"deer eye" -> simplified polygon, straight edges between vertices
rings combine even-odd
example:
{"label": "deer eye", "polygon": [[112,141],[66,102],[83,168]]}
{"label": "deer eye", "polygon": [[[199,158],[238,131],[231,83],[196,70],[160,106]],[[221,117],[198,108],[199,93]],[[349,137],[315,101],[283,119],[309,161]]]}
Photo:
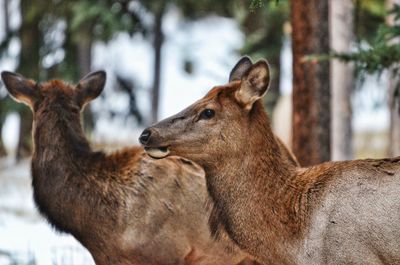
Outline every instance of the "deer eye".
{"label": "deer eye", "polygon": [[211,109],[205,109],[205,111],[204,109],[200,115],[200,119],[210,119],[214,117],[215,115],[215,111]]}

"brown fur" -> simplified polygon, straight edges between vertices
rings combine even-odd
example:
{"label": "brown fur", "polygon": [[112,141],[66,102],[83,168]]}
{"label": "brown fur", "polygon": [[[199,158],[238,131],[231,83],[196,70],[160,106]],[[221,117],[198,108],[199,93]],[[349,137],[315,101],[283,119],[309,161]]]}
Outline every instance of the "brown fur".
{"label": "brown fur", "polygon": [[[268,117],[264,110],[261,100],[251,100],[261,98],[267,88],[260,92],[258,87],[251,96],[242,97],[240,92],[247,77],[245,74],[241,81],[235,81],[223,86],[213,88],[205,97],[181,112],[147,129],[152,135],[144,144],[146,148],[168,147],[169,154],[183,156],[201,165],[205,170],[208,190],[214,202],[214,206],[210,221],[211,228],[213,232],[225,231],[239,247],[254,256],[264,264],[400,264],[400,202],[398,195],[400,191],[400,158],[377,160],[361,160],[342,162],[330,162],[308,168],[298,168],[287,159],[271,129]],[[215,116],[208,119],[199,118],[204,109],[215,109]]]}
{"label": "brown fur", "polygon": [[[35,144],[32,160],[32,181],[35,202],[41,212],[56,229],[71,234],[89,250],[97,264],[186,264],[236,264],[247,256],[233,245],[231,241],[225,238],[216,241],[212,238],[207,225],[209,213],[205,206],[208,199],[205,184],[204,173],[200,167],[186,159],[174,157],[164,160],[154,160],[145,155],[142,148],[134,147],[110,154],[93,151],[83,133],[80,122],[81,107],[102,91],[96,91],[96,76],[83,79],[76,88],[57,80],[37,85],[16,75],[5,73],[3,79],[11,94],[18,99],[30,105],[34,113],[33,139]],[[90,91],[85,91],[86,82],[90,84]],[[20,84],[28,93],[21,93]]]}

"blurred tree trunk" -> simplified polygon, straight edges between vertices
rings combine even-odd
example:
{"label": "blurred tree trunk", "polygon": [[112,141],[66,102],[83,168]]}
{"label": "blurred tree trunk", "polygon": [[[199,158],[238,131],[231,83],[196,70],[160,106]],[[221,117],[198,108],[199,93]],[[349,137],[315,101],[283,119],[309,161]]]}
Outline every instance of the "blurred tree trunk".
{"label": "blurred tree trunk", "polygon": [[[400,155],[400,102],[399,104],[400,99],[400,95],[395,96],[395,89],[396,84],[399,84],[399,77],[394,74],[394,72],[389,70],[388,77],[389,75],[389,80],[388,84],[389,86],[388,93],[389,93],[388,97],[388,101],[390,113],[389,143],[388,148],[389,146],[388,155],[391,156],[396,156]],[[400,0],[386,0],[386,5],[388,10],[393,8],[394,4],[400,4]],[[393,15],[387,16],[386,22],[393,25],[394,21]]]}
{"label": "blurred tree trunk", "polygon": [[2,101],[1,103],[0,101],[0,157],[6,156],[7,154],[7,153],[4,146],[4,142],[2,136],[2,131],[3,125],[5,118],[5,111],[1,106]]}
{"label": "blurred tree trunk", "polygon": [[[19,65],[17,71],[18,72],[27,77],[38,80],[40,71],[40,55],[39,57],[41,34],[39,27],[40,18],[40,9],[32,10],[32,6],[41,7],[45,6],[46,2],[39,0],[32,1],[30,0],[21,0],[21,5],[22,23],[19,32],[21,43],[21,49],[19,61]],[[30,155],[32,146],[31,132],[32,128],[32,114],[28,107],[21,105],[21,108],[19,112],[21,120],[20,121],[20,126],[19,141],[17,151],[17,159]]]}
{"label": "blurred tree trunk", "polygon": [[293,55],[293,150],[301,165],[308,166],[330,160],[330,103],[329,62],[304,61],[304,56],[312,54],[325,54],[329,52],[329,28],[328,13],[329,7],[328,0],[298,0],[296,1],[291,1],[291,20],[293,32],[293,41],[292,45]]}
{"label": "blurred tree trunk", "polygon": [[80,73],[82,77],[87,74],[91,71],[91,62],[92,42],[90,36],[91,32],[86,32],[88,33],[84,33],[84,37],[80,39],[77,43],[78,51],[78,61],[79,65]]}
{"label": "blurred tree trunk", "polygon": [[2,135],[2,131],[4,122],[7,115],[6,103],[8,96],[4,96],[3,98],[0,98],[0,157],[6,156],[7,154],[4,144],[3,138]]}
{"label": "blurred tree trunk", "polygon": [[[77,47],[77,56],[78,56],[77,60],[79,67],[80,79],[86,75],[91,72],[92,51],[92,47],[93,41],[91,36],[92,32],[91,27],[82,29],[79,39],[75,43]],[[95,124],[93,114],[89,103],[86,107],[83,113],[83,117],[84,123],[83,122],[84,129],[87,133],[92,131]]]}
{"label": "blurred tree trunk", "polygon": [[[351,95],[355,84],[354,79],[352,65],[336,60],[332,60],[331,63],[332,112],[332,160],[349,160],[353,158],[353,137],[351,124],[352,118]],[[351,45],[354,37],[353,32],[354,5],[352,1],[344,0],[330,0],[330,10],[331,48],[336,52],[350,52]]]}
{"label": "blurred tree trunk", "polygon": [[273,70],[272,79],[271,78],[270,88],[268,93],[268,97],[265,97],[265,104],[266,108],[269,113],[272,113],[275,107],[280,96],[280,89],[279,91],[280,83],[280,66],[281,68],[280,61],[280,56],[281,50],[279,49],[277,56],[273,56],[269,58],[268,58]]}
{"label": "blurred tree trunk", "polygon": [[[64,76],[72,82],[75,82],[84,76],[81,76],[85,70],[83,67],[77,67],[78,63],[78,48],[76,42],[79,42],[79,39],[75,40],[73,35],[74,35],[70,28],[71,27],[67,27],[65,34],[65,44],[64,42],[65,57],[63,61],[57,69],[59,71],[58,74]],[[64,15],[68,25],[72,24],[72,15],[69,11]],[[85,68],[88,68],[86,65]],[[90,70],[90,65],[89,67]]]}
{"label": "blurred tree trunk", "polygon": [[[4,142],[2,136],[2,132],[3,124],[5,120],[7,114],[7,110],[5,106],[7,98],[7,96],[2,97],[4,98],[0,98],[0,157],[2,157],[6,155],[6,151],[4,146]],[[4,0],[3,3],[3,18],[5,38],[9,37],[10,33],[9,19],[9,15],[8,0]]]}
{"label": "blurred tree trunk", "polygon": [[9,21],[10,23],[9,16],[9,0],[3,0],[3,16],[4,20],[3,22],[4,24],[5,36],[7,36],[10,34],[10,30],[11,32]]}
{"label": "blurred tree trunk", "polygon": [[19,139],[16,156],[17,160],[21,160],[20,159],[31,155],[32,147],[31,130],[32,132],[32,123],[33,119],[32,114],[28,107],[25,107],[19,111],[20,117],[20,126]]}
{"label": "blurred tree trunk", "polygon": [[154,71],[152,93],[152,113],[151,122],[154,123],[158,120],[159,105],[159,101],[161,72],[161,59],[162,45],[164,41],[164,37],[162,29],[164,12],[165,12],[165,6],[166,4],[164,0],[162,0],[157,4],[154,20],[154,28],[153,32],[154,36],[153,42],[154,54]]}
{"label": "blurred tree trunk", "polygon": [[390,119],[389,138],[389,146],[388,155],[392,157],[400,155],[400,114],[399,95],[394,96],[394,92],[396,84],[400,81],[395,79],[399,77],[396,77],[391,70],[389,72],[389,83],[388,81],[389,89],[388,88],[389,98]]}

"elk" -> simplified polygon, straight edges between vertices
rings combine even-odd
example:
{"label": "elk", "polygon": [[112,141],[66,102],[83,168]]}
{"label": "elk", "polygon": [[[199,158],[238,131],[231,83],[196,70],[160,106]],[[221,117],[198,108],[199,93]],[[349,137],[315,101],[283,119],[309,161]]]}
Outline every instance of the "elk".
{"label": "elk", "polygon": [[249,59],[243,58],[236,67],[243,67],[244,71],[240,78],[234,79],[226,85],[214,87],[201,99],[181,112],[146,129],[139,139],[151,157],[163,158],[172,155],[179,155],[197,163],[204,168],[208,192],[213,200],[213,209],[209,219],[212,232],[226,234],[240,248],[264,264],[392,264],[400,264],[400,158],[372,159],[325,163],[305,168],[296,167],[285,159],[277,141],[272,132],[269,119],[261,100],[269,87],[270,73],[268,64],[264,59],[252,64],[244,63]]}
{"label": "elk", "polygon": [[[137,265],[147,265],[160,264],[165,265],[190,264],[207,265],[236,264],[246,259],[248,255],[241,251],[227,238],[221,238],[217,241],[211,236],[207,222],[211,209],[206,207],[209,197],[206,191],[203,169],[185,158],[173,157],[163,160],[155,160],[148,157],[140,147],[132,147],[110,154],[92,150],[82,130],[80,113],[86,104],[97,97],[102,92],[106,79],[105,72],[99,71],[86,76],[75,87],[57,79],[43,83],[37,83],[12,72],[3,72],[1,76],[8,91],[17,101],[27,104],[34,113],[33,135],[34,149],[32,160],[32,183],[35,202],[39,210],[53,227],[60,231],[72,234],[91,253],[97,265]],[[252,263],[248,258],[245,262]]]}

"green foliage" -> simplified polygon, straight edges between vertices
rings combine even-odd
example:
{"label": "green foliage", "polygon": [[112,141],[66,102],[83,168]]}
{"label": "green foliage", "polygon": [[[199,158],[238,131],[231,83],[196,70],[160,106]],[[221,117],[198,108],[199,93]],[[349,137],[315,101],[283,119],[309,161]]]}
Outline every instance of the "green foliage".
{"label": "green foliage", "polygon": [[252,0],[249,7],[250,9],[250,10],[254,11],[255,9],[262,8],[264,5],[265,4],[263,0]]}
{"label": "green foliage", "polygon": [[363,40],[359,46],[357,51],[348,53],[339,53],[333,52],[333,56],[347,62],[353,62],[355,65],[356,72],[361,75],[368,73],[372,73],[376,72],[380,73],[389,68],[397,73],[400,73],[400,44],[399,40],[400,36],[400,5],[395,5],[395,7],[388,13],[394,16],[394,21],[393,25],[381,24],[378,28],[373,39],[369,41]]}
{"label": "green foliage", "polygon": [[262,7],[253,11],[249,10],[245,10],[241,24],[242,30],[246,36],[246,42],[241,51],[242,53],[250,55],[256,59],[263,58],[272,58],[279,57],[282,44],[283,29],[284,23],[289,20],[289,5],[288,1],[282,1],[278,4],[274,1],[265,2]]}
{"label": "green foliage", "polygon": [[355,4],[355,11],[354,15],[355,19],[354,23],[355,29],[355,34],[358,39],[363,39],[370,40],[375,37],[375,33],[378,29],[379,25],[385,22],[385,17],[386,13],[385,6],[385,0],[352,0]]}
{"label": "green foliage", "polygon": [[[266,3],[265,2],[264,0],[251,0],[250,5],[249,4],[250,11],[255,11],[256,9],[264,7]],[[275,3],[278,4],[279,2],[279,0],[275,0]],[[270,3],[270,1],[266,1],[269,3]]]}
{"label": "green foliage", "polygon": [[[356,74],[363,81],[366,74],[378,73],[379,76],[383,71],[388,70],[392,71],[392,76],[397,77],[400,73],[400,5],[394,5],[393,9],[389,11],[387,15],[393,15],[393,22],[389,24],[381,22],[375,31],[371,31],[373,36],[373,37],[364,36],[364,38],[359,38],[357,50],[353,52],[342,53],[332,52],[331,57],[337,58],[343,61],[354,64]],[[393,97],[398,98],[400,95],[400,78],[393,78],[394,83]],[[382,4],[381,7],[385,5]]]}
{"label": "green foliage", "polygon": [[116,32],[123,32],[121,31],[132,33],[139,22],[137,17],[127,9],[127,2],[119,1],[109,1],[107,0],[97,1],[95,6],[92,1],[86,1],[70,1],[68,5],[67,12],[70,12],[70,25],[69,23],[70,31],[75,35],[79,35],[83,30],[87,30],[92,34],[94,39],[105,41],[110,40]]}
{"label": "green foliage", "polygon": [[222,1],[204,0],[201,1],[197,0],[170,0],[170,4],[177,6],[185,17],[190,20],[198,19],[209,15],[216,14],[223,16],[227,16],[232,17],[232,9],[234,5],[241,1],[233,0],[220,0]]}

